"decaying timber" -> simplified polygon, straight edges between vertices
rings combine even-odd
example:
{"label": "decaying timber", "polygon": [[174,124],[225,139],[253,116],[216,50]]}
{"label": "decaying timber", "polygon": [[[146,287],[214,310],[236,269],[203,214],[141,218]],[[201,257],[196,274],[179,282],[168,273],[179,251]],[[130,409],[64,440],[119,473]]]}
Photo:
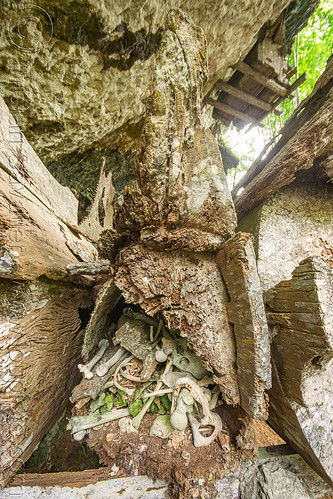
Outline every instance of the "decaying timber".
{"label": "decaying timber", "polygon": [[140,245],[134,245],[121,250],[119,258],[119,268],[115,280],[116,284],[123,292],[126,302],[138,304],[151,316],[161,311],[169,329],[179,330],[181,335],[187,338],[192,349],[203,361],[208,369],[215,369],[218,374],[218,382],[227,401],[231,403],[239,403],[239,397],[235,361],[236,356],[234,339],[232,329],[228,321],[227,308],[227,293],[213,254],[206,253],[188,254],[179,252],[173,253],[165,251],[149,250]]}
{"label": "decaying timber", "polygon": [[329,483],[333,486],[333,461],[332,448],[333,428],[332,424],[333,406],[332,378],[333,374],[333,277],[331,268],[319,257],[305,259],[296,269],[291,280],[282,282],[266,293],[266,300],[268,307],[268,319],[273,328],[272,356],[273,360],[273,386],[269,393],[270,399],[270,407],[269,422],[274,429],[299,452],[308,463]]}
{"label": "decaying timber", "polygon": [[83,335],[80,312],[92,305],[89,291],[74,285],[41,279],[28,282],[14,282],[2,279],[0,284],[1,306],[3,316],[0,328],[1,345],[0,350],[1,360],[0,405],[2,413],[0,435],[1,456],[0,461],[0,485],[4,485],[14,472],[18,470],[31,454],[40,440],[55,422],[67,404],[68,397],[77,376],[77,363],[80,357],[80,352]]}
{"label": "decaying timber", "polygon": [[76,264],[81,260],[92,262],[97,256],[96,248],[76,229],[77,201],[69,189],[62,187],[51,175],[41,162],[23,136],[2,99],[0,99],[0,187],[1,191],[0,210],[1,236],[0,273],[0,304],[1,312],[0,335],[0,362],[2,378],[0,384],[0,406],[2,414],[0,433],[1,456],[0,461],[0,485],[4,485],[15,471],[21,467],[62,412],[75,381],[86,317],[92,304],[90,288],[58,279],[68,279],[67,265]]}
{"label": "decaying timber", "polygon": [[104,170],[105,158],[100,173],[100,175],[96,191],[94,200],[86,217],[82,221],[79,226],[82,231],[90,236],[95,241],[97,240],[103,230],[112,229],[113,223],[113,214],[112,203],[115,191],[112,181],[112,172],[109,172],[106,176]]}
{"label": "decaying timber", "polygon": [[113,279],[110,279],[103,284],[99,286],[98,294],[96,300],[95,306],[85,331],[84,340],[82,347],[82,357],[86,360],[96,348],[99,342],[103,337],[105,331],[111,323],[110,316],[113,310],[121,296],[120,291],[115,284]]}
{"label": "decaying timber", "polygon": [[262,291],[256,265],[256,260],[252,242],[253,238],[250,234],[240,232],[226,242],[216,257],[231,300],[228,304],[228,313],[229,321],[234,324],[234,332],[236,340],[238,382],[240,391],[241,406],[253,417],[259,419],[267,419],[268,413],[268,402],[266,390],[271,387],[271,377],[270,344]]}
{"label": "decaying timber", "polygon": [[77,200],[68,188],[61,186],[52,176],[29,145],[10,113],[2,98],[0,98],[0,188],[1,192],[0,207],[1,235],[0,277],[25,279],[33,279],[43,275],[56,280],[67,276],[66,266],[79,260],[90,261],[96,259],[97,252],[76,227]]}

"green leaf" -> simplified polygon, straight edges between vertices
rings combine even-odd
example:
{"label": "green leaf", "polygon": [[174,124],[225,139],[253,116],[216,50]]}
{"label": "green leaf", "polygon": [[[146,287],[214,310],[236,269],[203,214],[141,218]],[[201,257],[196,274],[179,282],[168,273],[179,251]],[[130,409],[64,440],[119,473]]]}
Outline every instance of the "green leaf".
{"label": "green leaf", "polygon": [[133,417],[137,416],[137,415],[140,411],[142,407],[142,404],[140,400],[137,400],[131,404],[130,409],[130,413]]}
{"label": "green leaf", "polygon": [[93,413],[97,411],[98,411],[98,409],[104,405],[105,405],[105,394],[106,393],[102,392],[97,399],[93,400],[90,404],[90,411]]}
{"label": "green leaf", "polygon": [[167,394],[165,394],[161,396],[160,399],[163,406],[167,411],[170,411],[171,407],[171,402],[168,397]]}
{"label": "green leaf", "polygon": [[150,412],[154,414],[160,414],[160,411],[156,403],[154,402],[153,402],[150,407]]}
{"label": "green leaf", "polygon": [[107,411],[113,410],[112,409],[114,405],[114,395],[112,394],[108,394],[105,398],[105,402]]}
{"label": "green leaf", "polygon": [[125,407],[128,405],[128,401],[125,398],[125,392],[123,391],[119,391],[117,395],[117,397],[115,401],[114,400],[114,405],[117,406],[121,407]]}

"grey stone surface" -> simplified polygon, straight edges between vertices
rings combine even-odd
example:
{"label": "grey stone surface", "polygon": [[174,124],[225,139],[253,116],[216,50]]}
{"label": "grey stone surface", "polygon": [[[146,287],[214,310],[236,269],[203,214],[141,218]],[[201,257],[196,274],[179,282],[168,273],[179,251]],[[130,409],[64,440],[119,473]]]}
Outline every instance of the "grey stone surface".
{"label": "grey stone surface", "polygon": [[241,230],[250,231],[254,234],[258,271],[264,292],[283,280],[291,278],[293,271],[301,261],[309,256],[320,256],[333,257],[333,185],[325,183],[319,185],[315,183],[315,179],[310,177],[308,182],[299,184],[295,182],[268,197],[262,204],[260,208],[254,210],[242,220],[239,226]]}
{"label": "grey stone surface", "polygon": [[239,497],[241,499],[311,499],[313,497],[306,485],[289,463],[271,461],[249,466],[243,475],[240,482]]}
{"label": "grey stone surface", "polygon": [[77,488],[56,486],[54,487],[24,487],[24,485],[16,487],[8,487],[0,492],[0,499],[14,498],[21,499],[37,499],[41,498],[56,499],[111,499],[119,497],[122,499],[165,499],[168,497],[167,492],[167,484],[159,480],[155,481],[145,476],[137,476],[103,481],[83,487]]}
{"label": "grey stone surface", "polygon": [[[126,126],[133,127],[145,113],[145,101],[151,91],[155,54],[160,42],[161,29],[170,8],[178,7],[191,16],[194,22],[202,27],[207,36],[210,77],[207,88],[215,81],[230,74],[229,66],[245,56],[256,40],[259,30],[268,21],[273,22],[288,4],[290,0],[228,0],[224,2],[181,0],[152,0],[140,3],[133,0],[81,0],[77,2],[62,0],[61,5],[51,0],[39,1],[40,8],[32,6],[29,0],[9,0],[2,5],[0,15],[0,68],[1,92],[33,146],[46,162],[76,150],[85,150],[98,141],[102,147],[114,145],[115,137],[112,132]],[[31,22],[25,27],[21,40],[15,33],[15,26],[23,24],[29,16],[39,19],[41,23]],[[123,147],[125,142],[133,140],[133,130],[125,129],[118,143]]]}

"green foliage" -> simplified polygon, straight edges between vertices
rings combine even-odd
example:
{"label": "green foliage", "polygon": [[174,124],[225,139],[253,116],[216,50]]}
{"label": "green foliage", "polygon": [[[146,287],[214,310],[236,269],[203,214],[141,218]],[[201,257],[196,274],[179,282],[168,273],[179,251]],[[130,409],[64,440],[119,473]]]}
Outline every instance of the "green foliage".
{"label": "green foliage", "polygon": [[165,410],[162,406],[162,408],[159,408],[156,402],[152,402],[151,406],[150,407],[150,412],[154,414],[158,414],[163,415],[165,414]]}
{"label": "green foliage", "polygon": [[112,410],[114,406],[123,407],[128,405],[128,401],[126,400],[124,391],[119,391],[119,392],[114,389],[110,389],[110,394],[109,392],[106,396],[105,392],[100,393],[97,399],[91,401],[90,405],[90,409],[91,413],[97,413],[104,414]]}
{"label": "green foliage", "polygon": [[128,404],[128,402],[125,397],[125,392],[123,391],[119,391],[114,401],[114,405],[120,407],[126,407]]}
{"label": "green foliage", "polygon": [[103,391],[98,397],[97,399],[93,400],[90,404],[90,409],[91,413],[93,413],[98,412],[101,407],[105,405],[105,394]]}
{"label": "green foliage", "polygon": [[[292,50],[287,60],[292,67],[297,69],[297,75],[307,73],[307,79],[295,93],[295,98],[285,99],[278,108],[282,113],[280,117],[271,113],[263,122],[265,128],[261,130],[257,128],[257,139],[251,133],[245,134],[241,132],[236,137],[230,126],[222,140],[232,149],[240,161],[238,167],[228,172],[228,181],[231,188],[237,183],[243,172],[247,171],[261,150],[261,140],[264,133],[266,144],[276,136],[284,124],[293,113],[300,102],[311,93],[316,82],[325,68],[327,60],[332,53],[333,31],[333,5],[332,0],[321,0],[320,5],[309,20],[307,25],[295,38]],[[296,74],[290,83],[296,80]]]}
{"label": "green foliage", "polygon": [[108,394],[105,398],[105,403],[107,411],[113,410],[112,409],[114,405],[114,395],[112,394]]}
{"label": "green foliage", "polygon": [[170,411],[171,407],[171,402],[166,394],[162,396],[161,395],[160,399],[162,406],[168,411]]}
{"label": "green foliage", "polygon": [[[318,78],[325,68],[327,60],[332,52],[333,32],[333,5],[331,0],[322,0],[317,10],[309,20],[308,24],[299,35],[299,54],[298,65],[299,75],[307,71],[308,78],[303,84],[300,89],[301,99],[305,98],[312,90]],[[293,51],[288,61],[296,68],[296,63]],[[294,45],[297,50],[297,37],[294,42]]]}
{"label": "green foliage", "polygon": [[133,402],[130,407],[130,414],[134,417],[138,415],[142,407],[142,402],[139,400],[137,400]]}
{"label": "green foliage", "polygon": [[[269,129],[271,137],[274,136],[292,114],[296,108],[299,100],[300,102],[311,93],[317,80],[325,68],[328,59],[332,52],[333,34],[333,5],[331,0],[322,0],[318,8],[309,20],[307,25],[298,35],[295,39],[291,53],[287,59],[292,68],[297,68],[297,74],[300,75],[305,72],[307,75],[307,79],[299,88],[295,99],[285,99],[278,108],[283,112],[280,118],[272,114],[264,120],[266,128]],[[294,75],[292,82],[298,77]]]}

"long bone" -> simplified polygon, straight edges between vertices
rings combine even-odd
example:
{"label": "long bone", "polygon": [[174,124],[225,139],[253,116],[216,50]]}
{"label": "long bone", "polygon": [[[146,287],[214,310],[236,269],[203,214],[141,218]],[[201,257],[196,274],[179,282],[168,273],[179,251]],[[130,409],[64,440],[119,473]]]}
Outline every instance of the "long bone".
{"label": "long bone", "polygon": [[122,347],[120,347],[114,355],[106,362],[102,364],[97,367],[96,372],[97,376],[101,377],[107,374],[107,373],[111,367],[119,361],[126,351],[126,349]]}
{"label": "long bone", "polygon": [[106,339],[101,339],[98,345],[99,349],[95,356],[91,359],[89,363],[85,365],[84,364],[80,364],[79,363],[78,368],[83,374],[86,379],[92,379],[93,377],[92,369],[103,356],[105,352],[109,345],[109,341]]}

